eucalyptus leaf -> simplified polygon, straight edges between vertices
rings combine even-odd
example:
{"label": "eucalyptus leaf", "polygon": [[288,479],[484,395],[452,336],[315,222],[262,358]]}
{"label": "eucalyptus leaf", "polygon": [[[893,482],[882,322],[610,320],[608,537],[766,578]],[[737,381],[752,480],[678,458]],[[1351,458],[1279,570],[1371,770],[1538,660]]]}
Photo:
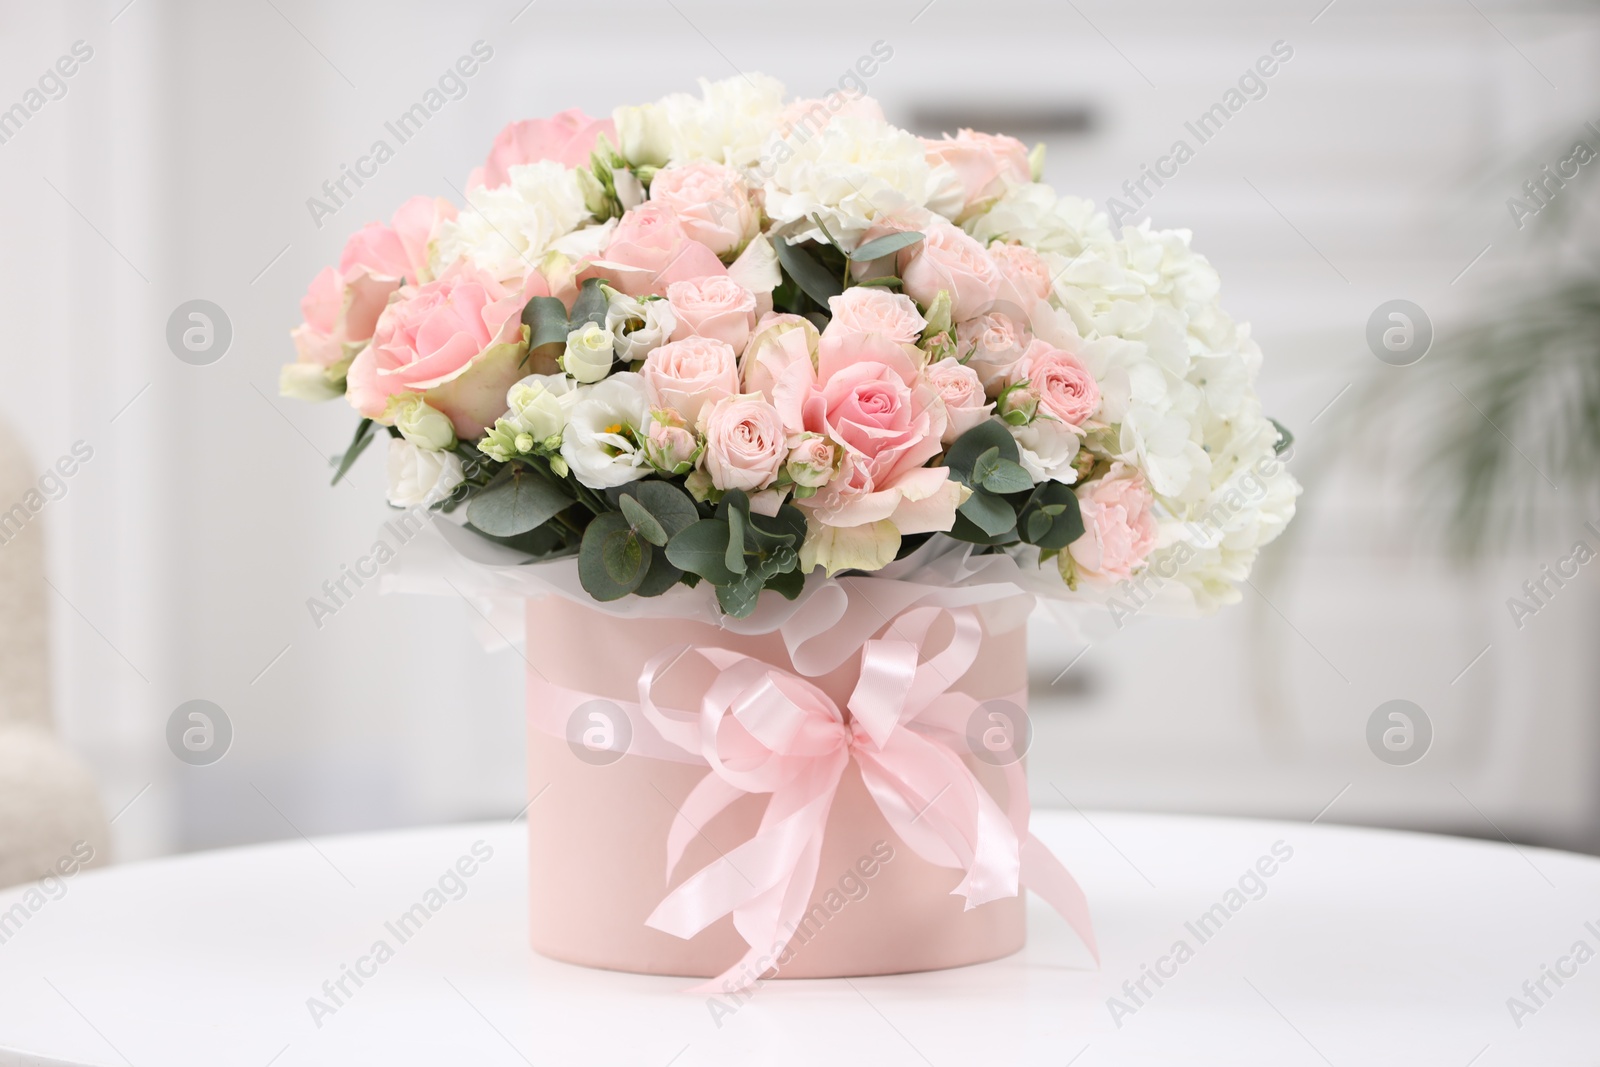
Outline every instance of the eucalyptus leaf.
{"label": "eucalyptus leaf", "polygon": [[989,536],[997,536],[1015,528],[1017,516],[1015,510],[1005,500],[979,489],[974,489],[971,495],[958,509],[959,513],[967,518]]}
{"label": "eucalyptus leaf", "polygon": [[1275,419],[1268,419],[1278,432],[1279,436],[1274,446],[1274,455],[1281,455],[1289,449],[1294,443],[1294,436],[1286,427]]}
{"label": "eucalyptus leaf", "polygon": [[904,231],[883,236],[860,245],[849,257],[853,263],[866,263],[898,252],[924,240],[925,235],[917,231]]}
{"label": "eucalyptus leaf", "polygon": [[1053,524],[1052,518],[1042,510],[1035,510],[1028,514],[1026,525],[1026,538],[1029,542],[1037,544],[1040,540],[1047,536]]}
{"label": "eucalyptus leaf", "polygon": [[791,601],[797,598],[803,590],[805,578],[805,574],[798,567],[775,574],[767,580],[765,588],[771,589]]}
{"label": "eucalyptus leaf", "polygon": [[631,495],[623,495],[618,498],[621,512],[636,533],[646,541],[655,546],[662,547],[668,543],[669,535],[662,525],[638,499]]}
{"label": "eucalyptus leaf", "polygon": [[858,286],[872,286],[899,287],[903,285],[903,281],[900,277],[891,275],[885,275],[863,280],[857,283]]}
{"label": "eucalyptus leaf", "polygon": [[684,572],[669,562],[663,552],[652,551],[649,569],[639,587],[635,590],[635,594],[642,597],[652,597],[661,595],[677,585],[685,578]]}
{"label": "eucalyptus leaf", "polygon": [[500,537],[516,536],[539,527],[576,502],[566,489],[525,468],[508,466],[505,473],[471,498],[467,506],[467,519],[474,527],[487,534]]}
{"label": "eucalyptus leaf", "polygon": [[649,569],[653,551],[637,537],[624,516],[614,511],[594,517],[585,531],[579,555],[579,576],[583,588],[597,600],[603,602],[619,599],[638,589]]}
{"label": "eucalyptus leaf", "polygon": [[681,570],[701,576],[716,585],[727,585],[737,580],[738,576],[726,567],[726,558],[729,542],[729,523],[720,519],[702,519],[674,535],[669,541],[665,551],[669,561]]}
{"label": "eucalyptus leaf", "polygon": [[601,279],[591,278],[585,281],[574,302],[567,328],[569,332],[580,329],[588,323],[604,324],[608,303],[607,297],[601,287]]}
{"label": "eucalyptus leaf", "polygon": [[570,328],[566,308],[559,299],[552,297],[534,296],[524,307],[521,318],[522,323],[530,329],[529,346],[531,350],[547,346],[559,345],[564,348]]}
{"label": "eucalyptus leaf", "polygon": [[839,295],[843,289],[841,281],[818,261],[803,245],[790,243],[778,238],[774,243],[775,251],[784,270],[809,297],[820,305],[826,306],[830,297]]}
{"label": "eucalyptus leaf", "polygon": [[737,507],[730,507],[727,512],[727,520],[729,531],[729,540],[725,555],[725,563],[728,569],[736,574],[745,574],[747,567],[745,556],[745,535],[748,513]]}
{"label": "eucalyptus leaf", "polygon": [[335,485],[341,480],[364,450],[370,445],[374,435],[374,420],[365,417],[358,425],[349,446],[339,458],[330,485]]}
{"label": "eucalyptus leaf", "polygon": [[627,484],[622,491],[623,496],[633,495],[664,528],[670,538],[700,519],[700,514],[692,498],[684,491],[672,483],[656,480],[644,480]]}
{"label": "eucalyptus leaf", "polygon": [[987,491],[1001,495],[1026,492],[1032,489],[1034,484],[1032,478],[1020,464],[1009,459],[997,458],[992,468],[980,478],[975,477]]}
{"label": "eucalyptus leaf", "polygon": [[1013,543],[1018,539],[1015,525],[997,534],[988,534],[964,514],[958,511],[955,521],[948,535],[956,540],[979,545],[1000,545]]}
{"label": "eucalyptus leaf", "polygon": [[989,419],[973,427],[956,440],[946,454],[945,464],[967,484],[973,484],[972,476],[975,464],[979,457],[992,448],[997,450],[999,457],[1016,463],[1020,457],[1020,452],[1014,439],[1004,424],[995,419]]}

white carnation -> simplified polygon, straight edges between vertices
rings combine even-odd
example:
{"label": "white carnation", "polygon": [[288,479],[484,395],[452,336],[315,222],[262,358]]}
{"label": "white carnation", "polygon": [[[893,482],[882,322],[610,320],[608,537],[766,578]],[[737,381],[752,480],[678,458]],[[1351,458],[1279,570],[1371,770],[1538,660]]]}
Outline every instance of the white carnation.
{"label": "white carnation", "polygon": [[476,188],[467,194],[469,208],[456,219],[442,224],[435,246],[435,274],[460,258],[501,279],[522,278],[557,241],[577,228],[589,215],[575,172],[552,160],[511,167],[509,183],[496,189]]}
{"label": "white carnation", "polygon": [[775,79],[761,74],[743,74],[714,82],[701,78],[702,97],[681,93],[666,96],[659,102],[660,112],[652,112],[650,122],[664,125],[671,162],[679,163],[705,159],[736,167],[755,166],[783,111],[784,86]]}
{"label": "white carnation", "polygon": [[919,138],[870,117],[840,114],[815,133],[803,128],[784,138],[776,138],[766,152],[771,166],[765,185],[765,210],[774,223],[772,232],[792,240],[824,238],[811,217],[819,214],[834,237],[847,248],[855,247],[872,224],[881,218],[922,212],[936,183]]}

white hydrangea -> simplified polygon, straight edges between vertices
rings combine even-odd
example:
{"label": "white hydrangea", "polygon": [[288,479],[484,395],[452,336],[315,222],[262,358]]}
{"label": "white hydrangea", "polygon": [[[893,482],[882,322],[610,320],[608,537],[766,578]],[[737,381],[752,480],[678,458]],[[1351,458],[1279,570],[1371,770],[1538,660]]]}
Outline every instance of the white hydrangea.
{"label": "white hydrangea", "polygon": [[1041,253],[1054,253],[1074,258],[1092,246],[1110,247],[1116,239],[1106,214],[1096,210],[1092,201],[1072,196],[1060,196],[1047,184],[1033,183],[1013,187],[986,212],[965,222],[967,231],[986,245],[995,240],[1023,243]]}
{"label": "white hydrangea", "polygon": [[544,161],[509,168],[510,182],[496,189],[476,188],[468,193],[468,207],[457,219],[443,223],[433,249],[435,273],[460,258],[502,279],[521,279],[558,240],[572,233],[589,215],[575,172],[554,161]]}
{"label": "white hydrangea", "polygon": [[920,139],[905,131],[863,115],[840,114],[817,132],[802,128],[785,137],[776,137],[766,151],[765,208],[774,225],[772,232],[792,240],[823,239],[811,216],[820,215],[834,237],[847,248],[853,248],[875,221],[883,217],[912,215],[923,210],[937,184]]}
{"label": "white hydrangea", "polygon": [[671,163],[710,160],[738,168],[756,165],[783,112],[785,89],[780,81],[762,74],[743,74],[718,81],[700,80],[702,94],[699,98],[687,93],[670,94],[660,101]]}

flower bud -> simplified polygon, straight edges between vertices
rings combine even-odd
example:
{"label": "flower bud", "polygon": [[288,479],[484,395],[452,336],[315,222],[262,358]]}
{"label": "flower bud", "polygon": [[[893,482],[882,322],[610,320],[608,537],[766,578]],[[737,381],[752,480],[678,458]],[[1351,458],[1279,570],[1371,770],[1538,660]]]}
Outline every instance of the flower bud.
{"label": "flower bud", "polygon": [[457,442],[451,420],[441,412],[427,404],[421,394],[407,392],[391,400],[388,414],[404,439],[420,448],[431,451],[441,451],[453,448]]}
{"label": "flower bud", "polygon": [[566,348],[561,360],[562,369],[578,381],[584,383],[598,382],[609,375],[613,362],[614,336],[598,323],[590,322],[580,329],[568,333]]}
{"label": "flower bud", "polygon": [[613,118],[618,133],[620,155],[632,166],[646,165],[659,166],[666,163],[670,156],[670,132],[665,109],[656,103],[638,106],[620,107],[614,111]]}
{"label": "flower bud", "polygon": [[802,435],[791,451],[786,466],[786,472],[795,485],[805,488],[814,489],[825,484],[833,474],[836,452],[835,446],[820,434],[808,433]]}

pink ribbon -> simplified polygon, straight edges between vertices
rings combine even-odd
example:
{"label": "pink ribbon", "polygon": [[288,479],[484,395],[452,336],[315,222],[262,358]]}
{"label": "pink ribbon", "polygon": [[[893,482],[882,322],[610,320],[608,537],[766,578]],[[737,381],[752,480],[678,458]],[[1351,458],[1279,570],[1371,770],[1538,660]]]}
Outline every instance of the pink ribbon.
{"label": "pink ribbon", "polygon": [[[687,940],[729,913],[750,951],[704,989],[743,988],[760,975],[759,959],[786,946],[803,918],[814,887],[829,811],[846,766],[855,758],[864,783],[894,832],[925,861],[964,872],[952,894],[964,897],[967,908],[1016,895],[1025,883],[1063,915],[1099,962],[1086,900],[1078,884],[1042,842],[1028,832],[1029,804],[1020,761],[1006,766],[1010,812],[1003,811],[957,753],[977,700],[949,689],[976,661],[983,633],[977,616],[971,611],[920,606],[898,616],[883,637],[864,642],[858,681],[847,703],[849,718],[817,685],[767,662],[722,648],[693,649],[718,671],[696,714],[659,708],[651,696],[658,681],[689,648],[673,648],[647,663],[639,679],[640,708],[667,741],[704,759],[711,769],[686,797],[668,833],[667,880],[700,827],[746,793],[768,793],[772,796],[755,836],[685,879],[648,917],[647,925]],[[942,616],[953,622],[954,635],[942,651],[922,659],[930,630]]]}

